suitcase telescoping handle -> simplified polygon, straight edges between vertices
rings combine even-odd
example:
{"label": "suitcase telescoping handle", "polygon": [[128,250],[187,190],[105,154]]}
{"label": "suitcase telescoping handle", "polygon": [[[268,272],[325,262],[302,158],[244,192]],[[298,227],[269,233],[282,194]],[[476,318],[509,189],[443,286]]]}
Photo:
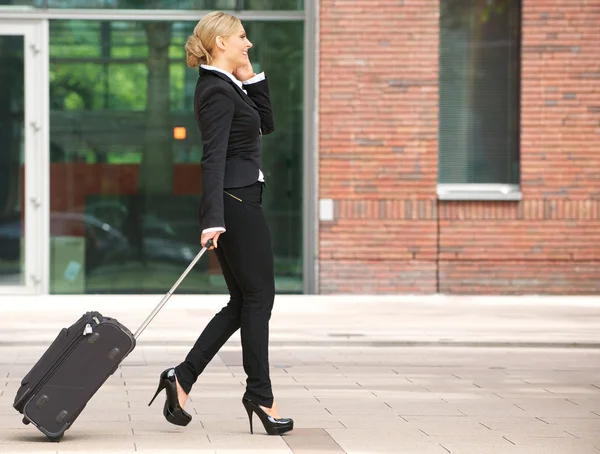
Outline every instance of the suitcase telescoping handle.
{"label": "suitcase telescoping handle", "polygon": [[210,247],[214,244],[211,238],[206,243],[206,244],[196,256],[193,260],[166,295],[162,299],[153,311],[138,329],[134,335],[136,341],[141,334],[170,298],[179,285],[202,256],[206,251]]}

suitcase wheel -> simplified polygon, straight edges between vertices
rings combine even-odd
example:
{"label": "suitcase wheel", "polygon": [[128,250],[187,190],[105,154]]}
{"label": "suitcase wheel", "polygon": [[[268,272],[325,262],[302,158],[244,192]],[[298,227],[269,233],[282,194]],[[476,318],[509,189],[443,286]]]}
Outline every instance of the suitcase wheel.
{"label": "suitcase wheel", "polygon": [[60,442],[63,436],[61,434],[60,436],[54,437],[48,437],[51,442]]}
{"label": "suitcase wheel", "polygon": [[23,424],[27,425],[31,423],[30,422],[26,417],[23,417],[23,421],[22,419]]}

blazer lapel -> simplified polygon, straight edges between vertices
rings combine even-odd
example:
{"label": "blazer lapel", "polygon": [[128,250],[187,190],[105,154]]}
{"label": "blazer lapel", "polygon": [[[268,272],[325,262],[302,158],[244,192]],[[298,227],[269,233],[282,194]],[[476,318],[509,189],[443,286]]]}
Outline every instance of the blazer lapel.
{"label": "blazer lapel", "polygon": [[227,82],[233,86],[247,104],[258,111],[258,107],[256,105],[248,95],[235,83],[227,76],[217,71],[207,70],[203,68],[199,68],[200,75],[208,73],[215,76],[219,77]]}

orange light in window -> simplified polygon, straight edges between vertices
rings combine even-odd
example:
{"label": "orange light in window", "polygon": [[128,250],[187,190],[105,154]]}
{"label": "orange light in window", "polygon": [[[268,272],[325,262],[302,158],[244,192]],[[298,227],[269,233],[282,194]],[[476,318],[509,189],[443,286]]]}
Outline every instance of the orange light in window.
{"label": "orange light in window", "polygon": [[175,127],[173,131],[175,140],[182,140],[186,139],[186,128],[184,127]]}

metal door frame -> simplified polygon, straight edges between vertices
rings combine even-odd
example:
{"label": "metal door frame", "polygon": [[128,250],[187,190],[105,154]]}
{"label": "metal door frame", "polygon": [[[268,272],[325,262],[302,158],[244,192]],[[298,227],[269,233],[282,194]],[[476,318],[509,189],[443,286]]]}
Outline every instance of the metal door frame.
{"label": "metal door frame", "polygon": [[18,295],[23,294],[47,294],[49,285],[49,122],[49,44],[48,21],[37,19],[5,19],[0,16],[0,36],[24,36],[24,151],[25,173],[24,199],[25,221],[24,231],[25,249],[25,260],[24,264],[25,280],[24,285],[12,286],[0,286],[0,294]]}

